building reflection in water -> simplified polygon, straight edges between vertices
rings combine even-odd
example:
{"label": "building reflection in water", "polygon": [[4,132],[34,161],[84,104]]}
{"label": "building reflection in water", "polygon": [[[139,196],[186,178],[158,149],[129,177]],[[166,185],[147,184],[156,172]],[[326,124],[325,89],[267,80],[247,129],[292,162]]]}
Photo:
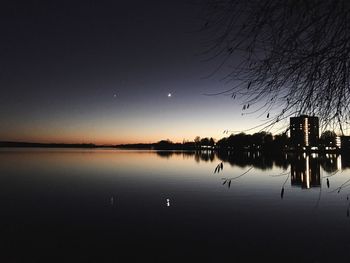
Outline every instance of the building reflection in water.
{"label": "building reflection in water", "polygon": [[213,168],[213,173],[216,166],[221,162],[227,163],[233,166],[244,167],[252,167],[263,170],[270,169],[276,167],[287,170],[290,164],[290,169],[291,185],[295,187],[300,187],[304,189],[308,189],[321,186],[322,180],[321,176],[325,177],[333,175],[338,172],[350,168],[350,156],[328,153],[316,154],[318,153],[306,154],[307,153],[299,154],[289,153],[272,155],[271,153],[251,152],[233,152],[225,151],[219,152],[207,150],[205,151],[158,151],[156,152],[159,157],[166,158],[170,158],[176,156],[181,156],[184,158],[193,158],[197,162],[203,161],[206,162],[216,162]]}
{"label": "building reflection in water", "polygon": [[294,158],[291,162],[291,186],[299,186],[308,189],[312,187],[320,187],[321,183],[320,169],[320,165],[319,160],[316,156],[312,156],[304,154],[305,155],[299,155]]}

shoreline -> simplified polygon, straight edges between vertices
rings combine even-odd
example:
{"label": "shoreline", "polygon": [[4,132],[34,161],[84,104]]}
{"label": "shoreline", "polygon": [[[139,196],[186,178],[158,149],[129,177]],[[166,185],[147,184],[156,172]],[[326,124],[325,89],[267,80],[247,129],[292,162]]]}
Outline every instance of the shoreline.
{"label": "shoreline", "polygon": [[[68,149],[107,149],[130,150],[138,150],[159,151],[180,152],[184,151],[199,152],[236,152],[232,149],[220,149],[216,148],[212,149],[208,148],[201,148],[201,149],[189,147],[187,148],[180,145],[174,145],[174,147],[160,147],[156,144],[134,144],[112,145],[97,145],[90,143],[76,143],[72,144],[60,143],[44,143],[22,142],[12,142],[0,141],[0,148],[35,148]],[[311,154],[340,154],[350,152],[346,149],[338,149],[312,149],[275,149],[274,154],[286,154],[291,153],[304,154],[302,153]],[[268,148],[266,149],[240,149],[239,152],[260,152],[264,154],[271,154],[270,149]]]}

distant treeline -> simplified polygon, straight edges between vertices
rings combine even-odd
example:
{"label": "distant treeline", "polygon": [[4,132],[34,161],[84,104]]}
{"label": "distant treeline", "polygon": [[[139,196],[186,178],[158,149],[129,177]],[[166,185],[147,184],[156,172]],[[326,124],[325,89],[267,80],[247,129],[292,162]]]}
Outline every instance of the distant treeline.
{"label": "distant treeline", "polygon": [[218,149],[225,150],[257,150],[261,151],[268,150],[272,149],[281,150],[285,149],[289,144],[289,138],[285,133],[283,134],[273,136],[271,133],[265,132],[258,132],[260,133],[255,133],[251,135],[250,134],[240,133],[236,135],[231,135],[228,137],[223,138],[218,141],[216,145]]}
{"label": "distant treeline", "polygon": [[169,140],[161,140],[160,142],[154,143],[145,144],[141,143],[137,144],[127,144],[119,145],[115,146],[118,148],[127,149],[145,149],[164,150],[196,150],[196,147],[194,142],[193,142],[174,143]]}
{"label": "distant treeline", "polygon": [[[206,137],[201,139],[198,135],[193,141],[183,141],[183,143],[172,143],[169,139],[160,141],[156,143],[144,144],[132,144],[118,145],[119,148],[145,149],[166,150],[205,150],[240,151],[244,150],[249,151],[254,151],[279,152],[290,149],[292,143],[290,138],[284,133],[277,135],[272,135],[271,133],[262,131],[257,133],[251,134],[240,133],[223,138],[217,141],[213,138]],[[321,134],[318,145],[320,150],[321,150],[328,146],[336,146],[336,134],[330,131],[326,131]]]}
{"label": "distant treeline", "polygon": [[281,149],[285,148],[288,143],[289,138],[285,134],[273,136],[271,133],[264,132],[261,132],[250,135],[242,133],[223,138],[216,142],[214,138],[204,137],[206,138],[201,138],[198,136],[192,141],[185,141],[182,143],[174,143],[169,140],[162,140],[156,143],[146,144],[132,144],[118,145],[117,148],[149,149],[162,150],[204,150],[208,149],[227,150],[240,150],[244,149],[249,150],[261,150],[274,148],[275,149]]}

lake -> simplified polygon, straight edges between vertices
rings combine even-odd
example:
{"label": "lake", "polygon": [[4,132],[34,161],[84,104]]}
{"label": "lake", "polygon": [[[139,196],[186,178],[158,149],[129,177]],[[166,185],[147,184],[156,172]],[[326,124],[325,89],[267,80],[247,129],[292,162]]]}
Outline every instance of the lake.
{"label": "lake", "polygon": [[[277,159],[257,153],[244,153],[238,154],[202,152],[167,152],[103,149],[33,149],[27,148],[7,149],[0,149],[0,189],[1,225],[1,262],[225,262],[272,262],[346,262],[350,252],[350,219],[349,215],[350,167],[348,157],[333,155],[280,155]],[[216,167],[222,163],[223,169],[214,173]]]}

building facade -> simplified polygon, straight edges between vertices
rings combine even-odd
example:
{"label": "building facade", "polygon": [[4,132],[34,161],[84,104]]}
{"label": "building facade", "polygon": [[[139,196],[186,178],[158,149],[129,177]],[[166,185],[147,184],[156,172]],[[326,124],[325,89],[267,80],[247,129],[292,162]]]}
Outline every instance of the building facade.
{"label": "building facade", "polygon": [[302,115],[298,117],[290,117],[290,131],[291,143],[294,148],[309,148],[318,146],[319,136],[319,121],[318,117],[310,116],[306,115]]}

